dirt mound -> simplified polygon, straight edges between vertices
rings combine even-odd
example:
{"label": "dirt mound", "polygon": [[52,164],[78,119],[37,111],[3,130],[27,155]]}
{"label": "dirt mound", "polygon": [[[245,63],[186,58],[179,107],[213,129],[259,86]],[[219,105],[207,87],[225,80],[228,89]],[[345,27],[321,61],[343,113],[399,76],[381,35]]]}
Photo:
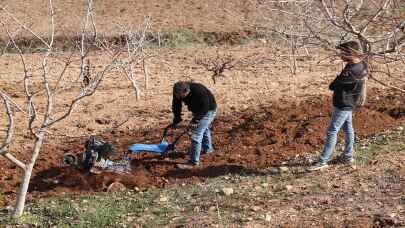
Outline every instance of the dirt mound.
{"label": "dirt mound", "polygon": [[[202,164],[199,168],[185,171],[176,169],[176,163],[185,161],[188,157],[186,153],[170,154],[168,159],[161,159],[158,155],[143,153],[132,155],[131,173],[125,174],[105,173],[101,175],[95,175],[83,172],[72,167],[61,167],[60,161],[64,152],[82,152],[85,139],[55,143],[46,144],[37,164],[30,188],[30,196],[59,194],[70,192],[82,192],[105,191],[107,186],[114,182],[120,182],[129,188],[154,186],[163,187],[168,184],[179,182],[199,181],[228,173],[255,173],[260,168],[276,164],[282,160],[301,153],[319,150],[323,143],[324,135],[332,110],[330,98],[320,97],[310,97],[304,101],[298,103],[284,102],[270,104],[236,112],[228,116],[219,116],[215,121],[213,129],[213,139],[216,150],[212,155],[202,155]],[[374,98],[368,102],[367,106],[361,108],[355,112],[354,121],[357,137],[362,137],[379,132],[405,121],[405,117],[402,110],[405,105],[405,98],[399,94],[392,93],[384,97],[370,96]],[[120,151],[125,152],[131,143],[157,143],[161,136],[161,129],[148,129],[150,130],[116,131],[101,137],[115,145]],[[19,170],[15,167],[4,169],[5,174],[0,180],[1,191],[10,197],[15,196],[13,188],[17,187]],[[187,145],[187,140],[183,140],[178,146],[179,151],[186,151]]]}

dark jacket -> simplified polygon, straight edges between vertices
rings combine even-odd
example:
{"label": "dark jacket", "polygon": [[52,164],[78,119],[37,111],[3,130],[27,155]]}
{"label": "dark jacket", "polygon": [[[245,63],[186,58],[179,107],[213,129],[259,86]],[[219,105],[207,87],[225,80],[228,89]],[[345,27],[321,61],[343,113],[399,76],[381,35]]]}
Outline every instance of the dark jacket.
{"label": "dark jacket", "polygon": [[367,77],[368,69],[367,65],[364,61],[359,63],[348,63],[342,71],[329,86],[330,90],[334,91],[333,96],[333,105],[338,108],[344,110],[353,110],[359,103],[362,98],[365,80],[366,75]]}
{"label": "dark jacket", "polygon": [[214,97],[210,90],[207,89],[203,84],[190,82],[190,92],[185,98],[181,99],[177,99],[173,93],[172,107],[172,111],[174,115],[173,123],[177,123],[181,122],[182,102],[184,102],[187,106],[189,111],[193,112],[193,119],[192,121],[196,122],[205,116],[208,112],[217,108],[216,102]]}

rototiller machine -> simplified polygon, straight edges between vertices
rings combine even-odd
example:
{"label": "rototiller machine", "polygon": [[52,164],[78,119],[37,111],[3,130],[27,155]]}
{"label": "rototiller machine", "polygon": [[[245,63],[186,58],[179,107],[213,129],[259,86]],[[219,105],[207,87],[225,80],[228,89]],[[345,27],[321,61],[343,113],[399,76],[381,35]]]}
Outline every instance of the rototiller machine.
{"label": "rototiller machine", "polygon": [[167,156],[170,152],[177,152],[176,145],[181,138],[187,133],[189,132],[190,127],[188,126],[182,129],[180,133],[176,136],[174,136],[173,140],[170,144],[167,138],[169,137],[168,131],[173,128],[171,124],[164,129],[161,141],[157,144],[133,144],[129,146],[128,150],[120,160],[110,160],[110,156],[117,154],[117,150],[112,144],[96,138],[95,136],[91,136],[85,143],[85,149],[81,157],[83,158],[79,161],[77,154],[69,153],[64,154],[63,159],[63,164],[66,166],[77,166],[81,165],[85,170],[91,171],[93,167],[104,169],[110,171],[121,173],[130,172],[131,168],[130,164],[131,160],[130,155],[133,154],[143,152],[149,152],[159,154],[163,157]]}

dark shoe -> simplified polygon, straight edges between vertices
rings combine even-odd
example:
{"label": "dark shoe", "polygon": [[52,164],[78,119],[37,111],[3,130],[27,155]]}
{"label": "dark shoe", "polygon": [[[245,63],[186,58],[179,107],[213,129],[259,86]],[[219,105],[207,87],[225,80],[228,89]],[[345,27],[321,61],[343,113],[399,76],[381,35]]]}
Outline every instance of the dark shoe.
{"label": "dark shoe", "polygon": [[177,168],[182,169],[191,169],[196,167],[200,164],[198,163],[196,163],[189,161],[187,163],[181,164],[177,164]]}
{"label": "dark shoe", "polygon": [[312,166],[308,168],[308,171],[315,171],[323,169],[328,167],[328,164],[325,162],[317,161],[319,162],[315,162]]}
{"label": "dark shoe", "polygon": [[340,156],[336,158],[337,162],[341,164],[350,165],[354,164],[354,159],[351,157],[347,157],[343,155]]}
{"label": "dark shoe", "polygon": [[215,151],[212,149],[211,150],[203,151],[202,150],[202,154],[211,154]]}

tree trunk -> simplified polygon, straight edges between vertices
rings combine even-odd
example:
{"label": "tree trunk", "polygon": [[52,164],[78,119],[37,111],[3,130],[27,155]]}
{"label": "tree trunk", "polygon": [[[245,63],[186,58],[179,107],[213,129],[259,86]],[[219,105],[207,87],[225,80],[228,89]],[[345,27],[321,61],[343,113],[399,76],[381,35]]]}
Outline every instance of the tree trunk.
{"label": "tree trunk", "polygon": [[138,87],[135,81],[135,79],[132,79],[131,82],[133,87],[135,91],[136,101],[139,101],[140,97],[140,92]]}
{"label": "tree trunk", "polygon": [[15,208],[13,215],[14,219],[20,217],[23,213],[23,212],[25,205],[26,197],[31,177],[33,168],[35,164],[41,148],[43,144],[44,132],[41,132],[36,139],[35,142],[31,159],[27,165],[25,170],[23,171],[21,179],[20,187],[18,192],[17,197]]}
{"label": "tree trunk", "polygon": [[149,88],[149,72],[147,66],[146,61],[147,60],[143,59],[143,66],[144,76],[145,86],[145,90],[148,90]]}

